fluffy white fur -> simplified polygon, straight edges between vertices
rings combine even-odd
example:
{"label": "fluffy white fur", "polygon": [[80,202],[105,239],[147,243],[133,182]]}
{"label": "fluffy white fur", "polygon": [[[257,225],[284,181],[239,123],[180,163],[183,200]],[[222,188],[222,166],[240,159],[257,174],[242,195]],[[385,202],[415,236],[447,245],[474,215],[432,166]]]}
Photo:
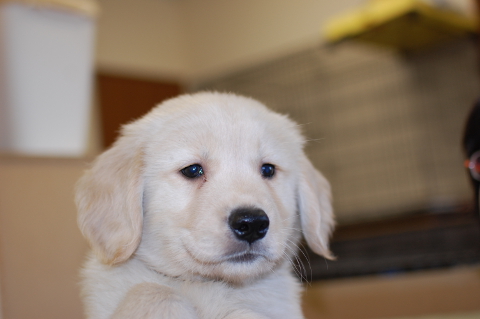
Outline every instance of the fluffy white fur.
{"label": "fluffy white fur", "polygon": [[[255,100],[230,94],[199,93],[183,96],[164,102],[142,118],[123,127],[122,134],[113,147],[101,154],[79,182],[76,195],[79,227],[91,246],[92,252],[83,270],[83,295],[87,317],[91,319],[118,318],[143,318],[220,319],[303,318],[300,303],[301,287],[292,273],[291,264],[302,230],[309,245],[315,252],[329,258],[328,241],[333,225],[329,183],[314,168],[303,152],[304,140],[296,124],[285,116],[272,112]],[[231,211],[239,207],[256,207],[264,210],[271,222],[266,237],[251,244],[236,238],[226,222]],[[206,174],[194,179],[186,178],[180,171],[191,164],[201,164]],[[275,175],[271,178],[261,177],[260,170],[264,163],[276,165]],[[255,255],[255,259],[244,262],[232,259],[248,252]]]}

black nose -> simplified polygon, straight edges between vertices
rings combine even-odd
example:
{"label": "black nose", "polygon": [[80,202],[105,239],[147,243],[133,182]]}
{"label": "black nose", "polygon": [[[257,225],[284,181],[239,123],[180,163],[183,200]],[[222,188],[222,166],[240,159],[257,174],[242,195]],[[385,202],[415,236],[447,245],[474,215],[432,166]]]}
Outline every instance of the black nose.
{"label": "black nose", "polygon": [[267,233],[269,226],[269,219],[267,215],[263,210],[255,208],[238,208],[231,212],[228,221],[230,227],[233,232],[238,239],[246,241],[251,244],[255,241],[263,238]]}

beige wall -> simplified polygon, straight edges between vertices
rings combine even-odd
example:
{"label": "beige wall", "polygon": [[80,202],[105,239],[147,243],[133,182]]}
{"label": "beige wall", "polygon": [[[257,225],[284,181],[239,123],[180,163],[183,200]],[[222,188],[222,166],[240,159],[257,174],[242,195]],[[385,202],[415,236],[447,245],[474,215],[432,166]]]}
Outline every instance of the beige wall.
{"label": "beige wall", "polygon": [[284,1],[272,0],[236,0],[232,1],[214,0],[192,0],[190,1],[180,1],[188,31],[188,42],[193,53],[190,57],[192,68],[191,75],[195,78],[205,78],[234,70],[296,50],[300,48],[321,42],[321,28],[327,19],[346,10],[354,8],[365,1],[361,0],[316,1],[310,0]]}
{"label": "beige wall", "polygon": [[0,157],[0,276],[3,319],[29,319],[33,318],[66,319],[84,318],[79,296],[78,273],[87,247],[76,225],[76,211],[73,201],[73,186],[85,167],[83,160],[52,159],[36,159]]}
{"label": "beige wall", "polygon": [[97,63],[100,68],[153,76],[180,78],[187,81],[200,80],[244,67],[321,41],[321,27],[325,21],[335,15],[364,2],[363,0],[316,1],[312,0],[289,1],[285,0],[179,0],[100,0],[102,13],[98,21],[98,44]]}
{"label": "beige wall", "polygon": [[189,53],[186,45],[182,14],[177,1],[145,0],[100,0],[101,13],[98,20],[97,49],[96,62],[100,69],[120,71],[126,73],[177,79],[183,79],[189,76],[190,68],[188,57]]}

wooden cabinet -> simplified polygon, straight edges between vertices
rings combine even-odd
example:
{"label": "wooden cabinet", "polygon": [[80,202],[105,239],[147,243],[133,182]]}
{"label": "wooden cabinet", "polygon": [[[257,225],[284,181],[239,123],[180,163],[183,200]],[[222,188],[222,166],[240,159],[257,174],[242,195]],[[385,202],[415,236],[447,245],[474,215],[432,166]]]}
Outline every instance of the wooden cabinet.
{"label": "wooden cabinet", "polygon": [[471,266],[446,269],[423,271],[392,275],[357,277],[353,278],[319,281],[307,286],[303,300],[304,312],[307,319],[384,319],[388,318],[417,319],[467,319],[480,318],[480,266]]}

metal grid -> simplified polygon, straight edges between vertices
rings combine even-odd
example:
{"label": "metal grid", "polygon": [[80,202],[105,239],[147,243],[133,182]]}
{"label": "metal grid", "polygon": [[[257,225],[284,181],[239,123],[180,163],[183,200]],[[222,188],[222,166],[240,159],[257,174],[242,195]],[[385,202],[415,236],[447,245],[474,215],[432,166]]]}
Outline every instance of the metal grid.
{"label": "metal grid", "polygon": [[464,41],[421,54],[408,56],[367,46],[346,43],[333,48],[313,48],[202,84],[196,89],[234,92],[256,98],[275,110],[289,115],[304,127],[304,132],[309,142],[305,150],[315,166],[324,173],[332,185],[336,216],[340,222],[350,222],[390,216],[419,210],[446,209],[469,200],[471,193],[464,169],[460,143],[465,117],[479,92],[475,47],[473,43]]}

